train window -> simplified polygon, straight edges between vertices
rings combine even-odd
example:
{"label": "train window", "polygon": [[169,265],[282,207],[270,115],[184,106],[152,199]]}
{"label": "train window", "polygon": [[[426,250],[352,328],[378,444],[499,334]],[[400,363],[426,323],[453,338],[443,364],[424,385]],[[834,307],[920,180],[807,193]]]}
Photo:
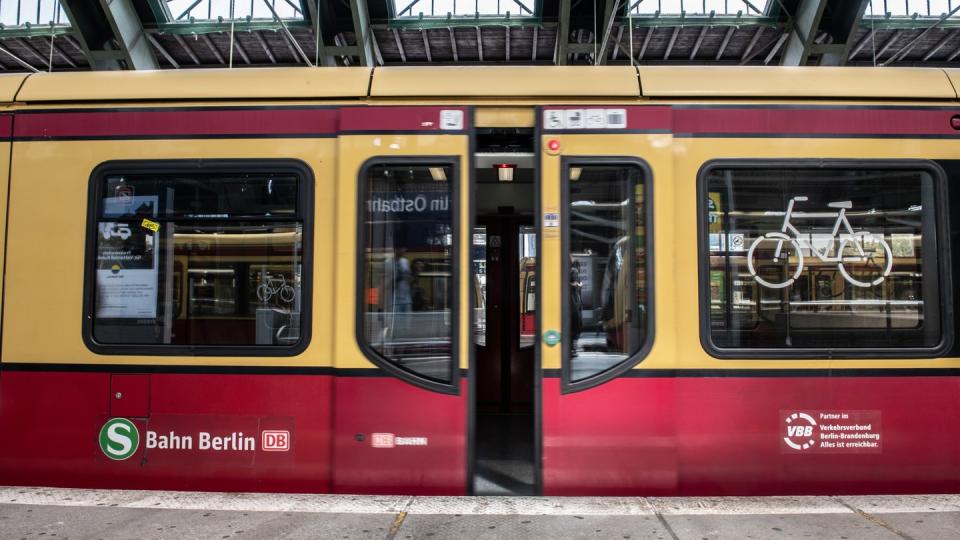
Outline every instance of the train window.
{"label": "train window", "polygon": [[709,298],[705,345],[720,357],[727,349],[750,349],[762,356],[813,356],[828,351],[833,356],[873,354],[888,348],[898,356],[911,349],[928,352],[944,342],[940,304],[942,295],[938,254],[944,239],[938,233],[938,172],[927,166],[816,166],[726,166],[720,162],[704,170],[702,188],[705,277],[709,282],[703,298]]}
{"label": "train window", "polygon": [[457,282],[455,271],[455,222],[453,185],[456,177],[450,164],[395,164],[385,162],[366,167],[361,177],[361,275],[359,339],[371,360],[396,371],[399,375],[412,374],[417,379],[442,384],[452,383],[453,376],[456,311],[453,307]]}
{"label": "train window", "polygon": [[566,315],[564,376],[572,384],[605,375],[612,375],[638,361],[641,350],[648,341],[650,324],[648,310],[647,210],[645,192],[647,174],[639,164],[606,163],[600,160],[573,164],[567,168],[566,197],[567,216],[565,228],[567,254],[564,261],[564,272],[568,279],[564,308]]}
{"label": "train window", "polygon": [[298,168],[265,169],[261,166],[227,165],[221,170],[206,163],[202,168],[181,164],[109,164],[93,175],[95,219],[92,235],[93,267],[88,281],[90,316],[88,343],[99,352],[142,352],[148,354],[208,353],[213,354],[294,354],[304,344],[304,286],[305,174]]}

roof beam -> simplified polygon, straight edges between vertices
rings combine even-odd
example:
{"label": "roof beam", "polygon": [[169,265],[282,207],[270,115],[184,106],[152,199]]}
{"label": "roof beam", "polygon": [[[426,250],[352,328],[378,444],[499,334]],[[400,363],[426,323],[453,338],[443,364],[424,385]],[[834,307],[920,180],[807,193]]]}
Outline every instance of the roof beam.
{"label": "roof beam", "polygon": [[13,53],[2,46],[0,46],[0,52],[1,52],[9,56],[17,63],[23,67],[33,72],[39,72],[39,70]]}
{"label": "roof beam", "polygon": [[534,24],[533,29],[532,46],[531,61],[537,61],[538,43],[538,26]]}
{"label": "roof beam", "polygon": [[558,43],[556,65],[566,65],[568,62],[571,4],[571,0],[560,0],[559,12],[558,16],[559,24],[557,38]]}
{"label": "roof beam", "polygon": [[647,32],[645,36],[640,50],[637,59],[638,63],[643,60],[644,57],[652,37],[655,31],[656,27],[649,27]]}
{"label": "roof beam", "polygon": [[510,27],[506,25],[505,30],[505,60],[509,63],[511,55],[510,32]]}
{"label": "roof beam", "polygon": [[402,64],[407,62],[405,51],[400,38],[398,28],[392,28],[391,30],[401,58]]}
{"label": "roof beam", "polygon": [[426,29],[421,29],[421,34],[424,45],[425,52],[428,63],[432,63],[432,56],[429,39]]}
{"label": "roof beam", "polygon": [[183,48],[194,63],[195,64],[199,65],[200,63],[199,59],[191,48],[187,44],[181,35],[177,34],[173,34],[175,39],[182,48]]}
{"label": "roof beam", "polygon": [[876,35],[875,30],[871,28],[865,35],[852,49],[848,55],[847,61],[851,60],[855,57],[870,43],[875,41]]}
{"label": "roof beam", "polygon": [[333,55],[329,54],[324,40],[324,29],[322,24],[323,20],[328,20],[329,18],[324,10],[329,11],[330,8],[327,2],[320,0],[300,0],[306,18],[314,34],[316,53],[315,61],[318,65],[329,66],[337,66],[336,61]]}
{"label": "roof beam", "polygon": [[484,57],[482,39],[482,35],[481,30],[479,26],[477,26],[476,29],[477,44],[478,56],[480,62],[484,62]]}
{"label": "roof beam", "polygon": [[78,67],[74,61],[63,51],[61,47],[57,46],[54,41],[54,36],[52,35],[47,38],[50,42],[51,47],[57,55],[61,57],[66,63],[75,68]]}
{"label": "roof beam", "polygon": [[926,29],[899,50],[886,62],[883,64],[888,65],[903,59],[913,48],[918,43],[935,29],[940,24],[950,17],[954,15],[960,10],[960,6],[955,6],[950,12],[942,14],[940,18],[936,24]]}
{"label": "roof beam", "polygon": [[172,56],[162,45],[151,33],[146,33],[145,36],[160,54],[175,68],[179,69],[180,65]]}
{"label": "roof beam", "polygon": [[792,18],[792,30],[780,62],[784,66],[801,66],[806,65],[826,8],[828,0],[800,0],[795,14]]}
{"label": "roof beam", "polygon": [[595,64],[606,64],[606,49],[609,41],[613,26],[615,20],[619,14],[620,10],[621,0],[606,0],[604,16],[603,33],[595,60]]}
{"label": "roof beam", "polygon": [[932,48],[923,56],[923,61],[927,61],[937,54],[947,43],[955,37],[959,30],[955,29],[950,31],[946,32],[945,36]]}
{"label": "roof beam", "polygon": [[263,37],[258,31],[254,31],[253,34],[260,45],[265,54],[271,62],[271,63],[276,64],[277,62],[275,56]]}
{"label": "roof beam", "polygon": [[868,0],[848,0],[835,5],[831,4],[830,9],[831,18],[822,24],[822,29],[827,31],[834,39],[833,45],[814,45],[814,52],[821,52],[819,65],[830,66],[844,66],[851,56],[850,51],[855,45],[854,41],[857,33],[861,26],[863,17],[868,4]]}
{"label": "roof beam", "polygon": [[208,34],[201,34],[201,38],[204,43],[207,47],[214,55],[220,64],[225,64],[226,62],[220,51],[219,51],[210,38]]}
{"label": "roof beam", "polygon": [[741,58],[741,64],[744,64],[749,61],[752,57],[751,53],[756,45],[764,30],[763,26],[757,28],[757,30],[751,39],[744,51]]}
{"label": "roof beam", "polygon": [[616,60],[620,49],[620,45],[625,25],[619,25],[617,34],[615,38],[614,46],[611,57],[612,60]]}
{"label": "roof beam", "polygon": [[34,57],[39,60],[40,65],[47,65],[49,70],[50,65],[49,61],[26,40],[22,38],[14,38],[13,41],[18,44],[29,53]]}
{"label": "roof beam", "polygon": [[680,27],[674,27],[672,34],[665,51],[663,59],[668,60],[676,42],[680,29]]}
{"label": "roof beam", "polygon": [[371,66],[375,65],[375,54],[373,50],[373,41],[374,39],[370,25],[370,19],[367,0],[350,0],[354,30],[359,51],[360,64],[363,66]]}
{"label": "roof beam", "polygon": [[722,57],[733,35],[736,30],[736,27],[732,26],[728,28],[724,38],[720,46],[716,55],[715,60],[719,61]]}
{"label": "roof beam", "polygon": [[689,57],[690,60],[694,60],[701,46],[706,34],[709,27],[706,26],[702,27],[700,32]]}
{"label": "roof beam", "polygon": [[97,70],[140,69],[154,70],[160,68],[149,40],[145,38],[143,25],[131,0],[61,0],[61,4],[76,31],[76,35],[92,69]]}
{"label": "roof beam", "polygon": [[456,40],[455,33],[453,27],[449,27],[449,32],[452,50],[453,58],[454,62],[459,62],[459,57]]}

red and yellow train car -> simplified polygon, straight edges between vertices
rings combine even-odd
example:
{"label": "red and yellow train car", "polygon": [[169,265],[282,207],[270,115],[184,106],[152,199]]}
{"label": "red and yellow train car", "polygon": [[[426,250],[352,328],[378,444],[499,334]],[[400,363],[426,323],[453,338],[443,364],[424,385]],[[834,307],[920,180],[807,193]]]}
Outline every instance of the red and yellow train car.
{"label": "red and yellow train car", "polygon": [[279,69],[8,75],[0,77],[0,199],[3,277],[0,369],[0,481],[7,484],[155,489],[438,494],[490,493],[704,495],[955,492],[960,482],[960,346],[956,338],[960,269],[960,71],[933,69],[789,69],[634,67],[623,66]]}

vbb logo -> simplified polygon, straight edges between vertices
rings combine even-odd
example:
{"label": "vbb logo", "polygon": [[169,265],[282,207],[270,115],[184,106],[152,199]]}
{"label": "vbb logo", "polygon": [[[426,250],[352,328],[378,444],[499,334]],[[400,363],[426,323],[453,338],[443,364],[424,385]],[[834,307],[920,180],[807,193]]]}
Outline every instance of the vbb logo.
{"label": "vbb logo", "polygon": [[119,461],[127,459],[135,453],[138,448],[140,436],[137,428],[130,420],[123,418],[111,418],[102,427],[99,434],[99,444],[102,451],[108,458]]}
{"label": "vbb logo", "polygon": [[264,451],[288,451],[290,448],[290,431],[272,430],[266,430],[261,432],[261,446]]}
{"label": "vbb logo", "polygon": [[818,424],[813,417],[808,414],[795,412],[785,417],[786,435],[783,440],[791,448],[795,450],[805,450],[815,446],[814,429]]}

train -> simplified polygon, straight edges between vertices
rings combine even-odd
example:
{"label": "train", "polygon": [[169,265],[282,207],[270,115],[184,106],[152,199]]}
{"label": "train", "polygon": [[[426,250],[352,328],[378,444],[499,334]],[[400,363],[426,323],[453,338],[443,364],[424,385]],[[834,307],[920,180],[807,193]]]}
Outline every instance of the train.
{"label": "train", "polygon": [[10,74],[0,75],[0,292],[0,482],[6,485],[299,493],[709,496],[952,493],[960,486],[960,344],[956,338],[960,272],[960,130],[960,70],[905,68],[777,68],[620,65],[295,68]]}

